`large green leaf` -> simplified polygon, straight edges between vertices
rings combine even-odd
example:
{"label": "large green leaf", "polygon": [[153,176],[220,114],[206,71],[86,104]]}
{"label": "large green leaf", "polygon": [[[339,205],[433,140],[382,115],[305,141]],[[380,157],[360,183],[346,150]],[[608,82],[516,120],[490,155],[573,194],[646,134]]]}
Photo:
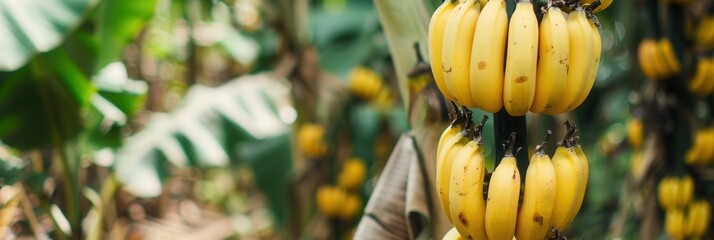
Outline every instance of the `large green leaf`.
{"label": "large green leaf", "polygon": [[105,0],[98,6],[97,19],[97,34],[101,43],[101,47],[96,68],[103,68],[106,64],[119,59],[124,48],[138,33],[143,28],[154,12],[157,0]]}
{"label": "large green leaf", "polygon": [[89,103],[93,88],[89,81],[63,48],[56,49],[39,55],[29,64],[15,72],[7,73],[0,72],[0,98],[0,138],[10,146],[22,149],[34,148],[53,143],[57,144],[75,137],[81,130],[82,119],[79,111]]}
{"label": "large green leaf", "polygon": [[83,16],[97,1],[93,0],[6,0],[0,2],[0,45],[4,49],[0,57],[0,71],[13,71],[23,66],[37,53],[50,51],[61,43],[65,36],[80,24]]}
{"label": "large green leaf", "polygon": [[[250,145],[251,141],[279,141],[289,130],[288,123],[294,121],[294,110],[289,104],[289,92],[284,84],[268,75],[255,75],[236,79],[221,87],[215,88],[196,86],[191,88],[182,106],[169,114],[156,114],[144,129],[128,139],[126,144],[118,151],[114,167],[118,178],[131,193],[143,197],[154,197],[161,193],[161,174],[156,173],[164,160],[180,167],[188,166],[201,167],[227,167],[232,163],[241,159],[249,162],[255,160],[251,156],[265,153],[235,152],[233,150],[248,151],[234,145],[239,142],[243,145]],[[268,152],[292,152],[283,144],[272,144]],[[286,174],[285,169],[279,172],[264,171],[256,174],[267,174],[272,177],[278,174]],[[288,158],[271,161],[292,161]],[[288,165],[287,170],[293,169]]]}

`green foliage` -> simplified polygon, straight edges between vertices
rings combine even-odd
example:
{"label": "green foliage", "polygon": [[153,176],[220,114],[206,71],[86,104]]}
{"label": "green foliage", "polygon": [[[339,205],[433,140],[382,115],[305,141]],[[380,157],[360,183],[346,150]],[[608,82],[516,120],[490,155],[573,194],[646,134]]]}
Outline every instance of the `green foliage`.
{"label": "green foliage", "polygon": [[104,0],[98,7],[96,16],[97,26],[96,34],[102,47],[98,57],[96,69],[103,67],[111,62],[118,60],[121,56],[124,48],[145,26],[154,12],[157,0]]}

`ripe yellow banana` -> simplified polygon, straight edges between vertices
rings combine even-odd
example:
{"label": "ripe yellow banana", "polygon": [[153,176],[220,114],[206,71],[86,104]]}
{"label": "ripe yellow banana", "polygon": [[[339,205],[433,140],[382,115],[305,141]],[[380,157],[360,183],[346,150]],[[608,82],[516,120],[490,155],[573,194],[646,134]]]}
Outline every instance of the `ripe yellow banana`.
{"label": "ripe yellow banana", "polygon": [[668,72],[672,72],[674,74],[681,72],[681,65],[676,55],[676,53],[669,39],[663,38],[658,41],[657,45],[657,49],[659,54],[658,56],[662,57],[664,61],[665,65],[668,70]]}
{"label": "ripe yellow banana", "polygon": [[461,132],[456,130],[460,129],[453,126],[451,126],[446,129],[442,135],[443,143],[441,139],[438,147],[437,145],[436,174],[436,185],[442,209],[446,213],[447,219],[451,220],[449,205],[449,195],[450,179],[453,161],[456,155],[468,141],[467,135],[467,127],[460,128]]}
{"label": "ripe yellow banana", "polygon": [[700,48],[711,48],[714,44],[714,16],[709,15],[702,18],[700,21],[695,34],[695,40],[697,44]]}
{"label": "ripe yellow banana", "polygon": [[698,58],[697,65],[695,74],[692,78],[688,83],[688,87],[689,91],[701,97],[706,95],[703,90],[706,84],[706,79],[709,69],[709,61],[705,58]]}
{"label": "ripe yellow banana", "polygon": [[709,201],[702,199],[695,201],[697,207],[696,211],[701,215],[701,220],[697,222],[696,226],[693,229],[693,233],[694,237],[703,236],[709,230],[708,228],[710,224],[711,218],[711,207]]}
{"label": "ripe yellow banana", "polygon": [[454,8],[458,2],[454,0],[446,0],[439,6],[433,14],[430,21],[428,33],[428,37],[429,59],[433,75],[437,86],[445,97],[452,101],[455,101],[454,95],[450,92],[448,90],[444,81],[442,57],[442,49],[446,24]]}
{"label": "ripe yellow banana", "polygon": [[536,80],[536,88],[533,102],[529,111],[536,112],[542,112],[550,109],[560,101],[562,92],[564,91],[567,80],[569,57],[569,45],[567,23],[561,8],[550,6],[544,16],[540,24],[539,37],[538,58]]}
{"label": "ripe yellow banana", "polygon": [[669,182],[667,183],[669,184],[667,188],[666,189],[668,193],[667,196],[667,204],[668,202],[670,207],[666,208],[668,209],[673,209],[681,207],[678,204],[677,196],[680,192],[680,188],[679,179],[676,177],[671,177]]}
{"label": "ripe yellow banana", "polygon": [[518,240],[541,240],[545,238],[550,228],[550,223],[554,208],[556,192],[556,177],[554,167],[549,157],[543,150],[548,137],[552,134],[548,131],[544,141],[536,147],[536,152],[531,158],[526,174],[525,184],[522,204],[518,212],[516,231],[515,235]]}
{"label": "ripe yellow banana", "polygon": [[687,206],[684,217],[684,224],[683,235],[687,238],[698,238],[701,236],[695,236],[695,228],[697,228],[697,224],[702,221],[704,216],[698,211],[699,206],[696,200]]}
{"label": "ripe yellow banana", "polygon": [[577,213],[576,208],[577,203],[580,193],[580,188],[585,186],[581,182],[582,165],[576,153],[569,140],[574,133],[575,129],[570,127],[564,139],[560,142],[552,159],[556,175],[556,190],[555,207],[553,213],[551,225],[561,232],[565,230]]}
{"label": "ripe yellow banana", "polygon": [[668,235],[673,238],[678,239],[684,239],[684,217],[683,210],[678,208],[667,209],[665,215],[665,230]]}
{"label": "ripe yellow banana", "polygon": [[707,151],[704,143],[709,140],[706,139],[706,131],[702,130],[697,130],[699,131],[694,132],[694,138],[692,142],[692,146],[689,148],[685,154],[685,163],[689,165],[699,165],[703,164],[706,160],[705,152]]}
{"label": "ripe yellow banana", "polygon": [[644,133],[644,128],[642,120],[638,118],[631,118],[627,123],[627,137],[628,141],[633,148],[638,150],[641,146],[644,140],[643,131]]}
{"label": "ripe yellow banana", "polygon": [[570,221],[566,226],[570,225],[580,209],[584,200],[584,197],[586,192],[589,175],[589,163],[587,157],[582,149],[581,145],[575,143],[575,145],[573,148],[580,163],[581,168],[580,168],[578,185],[578,193],[576,201],[573,203],[575,208],[573,213]]}
{"label": "ripe yellow banana", "polygon": [[648,38],[641,41],[638,47],[638,52],[637,54],[639,66],[642,72],[647,78],[652,80],[656,80],[661,79],[662,75],[657,68],[654,63],[654,59],[656,56],[655,47],[656,43],[654,39],[650,39]]}
{"label": "ripe yellow banana", "polygon": [[509,148],[499,164],[495,169],[491,177],[489,185],[485,214],[485,226],[488,239],[493,240],[512,240],[515,233],[520,189],[520,174],[516,164],[516,160],[513,154],[513,146],[515,143],[515,134],[512,133],[509,144]]}
{"label": "ripe yellow banana", "polygon": [[485,171],[485,164],[480,133],[483,126],[483,124],[475,130],[474,138],[462,148],[457,155],[453,163],[449,193],[450,205],[449,205],[452,222],[460,235],[468,239],[486,239],[485,225],[484,221],[486,204],[483,195],[483,190]]}
{"label": "ripe yellow banana", "polygon": [[694,187],[694,182],[691,176],[687,175],[686,175],[681,178],[680,178],[678,182],[679,186],[679,194],[675,196],[675,198],[677,202],[677,206],[682,208],[688,205],[693,197]]}
{"label": "ripe yellow banana", "polygon": [[579,94],[584,91],[587,84],[587,80],[590,74],[590,70],[592,66],[593,54],[593,34],[592,29],[587,19],[586,14],[580,6],[577,9],[569,14],[567,21],[569,40],[569,49],[570,49],[568,77],[566,85],[559,104],[555,106],[549,111],[543,111],[548,114],[559,114],[571,110],[575,105]]}
{"label": "ripe yellow banana", "polygon": [[459,233],[456,228],[453,228],[449,230],[442,239],[445,240],[465,240]]}
{"label": "ripe yellow banana", "polygon": [[469,63],[474,36],[474,31],[480,12],[480,5],[477,0],[462,0],[456,7],[446,24],[443,43],[442,56],[444,79],[449,92],[453,94],[459,104],[471,108],[476,107],[473,99],[471,95],[471,90],[469,78]]}
{"label": "ripe yellow banana", "polygon": [[[613,0],[600,0],[601,4],[593,10],[593,13],[596,13],[606,9],[607,8],[612,4]],[[580,0],[579,3],[584,6],[587,4],[591,4],[596,1],[594,0]]]}
{"label": "ripe yellow banana", "polygon": [[508,113],[513,116],[521,116],[526,114],[530,108],[535,94],[536,80],[536,74],[538,55],[538,21],[535,15],[533,5],[530,0],[520,0],[517,4],[509,24],[508,41],[508,47],[504,80],[504,85],[503,102]]}
{"label": "ripe yellow banana", "polygon": [[669,177],[664,177],[659,181],[658,186],[658,200],[659,204],[662,208],[663,209],[668,209],[674,205],[670,200],[671,196],[669,196],[670,192],[671,191],[669,191],[671,178]]}
{"label": "ripe yellow banana", "polygon": [[599,67],[601,57],[602,45],[601,36],[597,28],[592,20],[588,20],[589,24],[591,28],[593,40],[593,55],[591,61],[590,71],[587,78],[587,81],[584,87],[578,95],[576,101],[574,105],[571,109],[575,109],[583,103],[589,94],[593,87],[596,80],[597,74]]}
{"label": "ripe yellow banana", "polygon": [[471,92],[473,99],[479,108],[492,113],[499,111],[503,105],[504,60],[507,35],[508,31],[508,18],[505,0],[490,0],[485,5],[479,17],[474,33],[474,38],[470,62],[470,80]]}
{"label": "ripe yellow banana", "polygon": [[710,58],[707,58],[706,60],[705,75],[704,80],[705,82],[702,87],[702,96],[707,96],[711,95],[714,90],[714,79],[714,59]]}

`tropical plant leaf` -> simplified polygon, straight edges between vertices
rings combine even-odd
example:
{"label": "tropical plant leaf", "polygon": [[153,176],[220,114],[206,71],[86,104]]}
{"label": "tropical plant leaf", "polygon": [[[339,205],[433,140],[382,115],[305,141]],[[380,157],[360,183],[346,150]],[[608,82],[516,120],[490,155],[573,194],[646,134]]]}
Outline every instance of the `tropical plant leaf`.
{"label": "tropical plant leaf", "polygon": [[105,0],[98,6],[97,17],[97,31],[96,33],[101,44],[96,68],[102,68],[106,65],[114,61],[119,59],[124,48],[144,27],[154,13],[157,0]]}
{"label": "tropical plant leaf", "polygon": [[399,91],[407,110],[410,97],[407,87],[407,74],[417,61],[417,56],[414,49],[414,44],[419,42],[422,56],[429,56],[426,53],[427,42],[426,40],[428,27],[428,23],[430,18],[425,1],[421,0],[402,1],[374,0],[378,14],[384,33],[386,36],[399,84]]}
{"label": "tropical plant leaf", "polygon": [[288,124],[295,120],[295,111],[289,103],[289,93],[286,85],[266,74],[242,77],[217,88],[195,86],[190,89],[182,106],[168,114],[156,114],[144,129],[129,138],[124,146],[118,151],[113,168],[119,181],[123,183],[125,189],[140,197],[155,197],[161,193],[161,182],[169,169],[163,165],[168,162],[179,167],[226,167],[245,162],[253,168],[256,182],[266,195],[279,223],[284,221],[288,209],[287,190],[292,163],[292,156]]}
{"label": "tropical plant leaf", "polygon": [[0,56],[0,71],[12,71],[18,69],[27,63],[35,54],[52,50],[62,42],[65,36],[79,25],[85,13],[90,10],[97,0],[24,0],[20,1],[0,1],[0,46],[3,46],[3,52]]}

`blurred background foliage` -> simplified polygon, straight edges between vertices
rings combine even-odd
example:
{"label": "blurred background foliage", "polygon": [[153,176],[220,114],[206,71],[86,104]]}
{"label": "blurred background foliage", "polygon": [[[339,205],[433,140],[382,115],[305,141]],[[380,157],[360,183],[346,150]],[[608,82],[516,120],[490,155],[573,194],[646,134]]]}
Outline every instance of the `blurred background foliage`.
{"label": "blurred background foliage", "polygon": [[[426,22],[440,0],[387,1],[349,0],[27,0],[0,2],[0,101],[0,205],[0,222],[0,236],[68,239],[90,238],[94,239],[140,237],[164,239],[174,236],[208,238],[264,239],[321,239],[348,236],[357,219],[339,222],[315,212],[315,190],[323,184],[334,184],[345,158],[358,157],[367,165],[367,180],[357,191],[365,203],[399,135],[409,130],[424,127],[417,121],[408,122],[407,110],[421,103],[408,91],[406,74],[418,60],[413,43],[420,42],[419,51],[425,53]],[[644,1],[617,1],[599,16],[603,41],[603,58],[595,86],[587,101],[574,113],[558,116],[528,115],[530,145],[534,147],[545,129],[559,129],[564,119],[574,119],[581,132],[581,142],[590,156],[590,180],[586,201],[568,236],[575,238],[636,238],[640,224],[637,202],[628,190],[631,149],[626,144],[625,122],[638,111],[635,107],[640,101],[639,90],[644,88],[643,77],[635,68],[636,42],[658,29],[647,17]],[[379,100],[365,100],[349,94],[349,81],[353,68],[363,66],[379,74],[387,91]],[[307,157],[296,148],[295,136],[300,126],[311,123],[325,127],[326,156]],[[494,146],[490,121],[485,130],[486,145]],[[492,148],[485,153],[493,161]]]}

